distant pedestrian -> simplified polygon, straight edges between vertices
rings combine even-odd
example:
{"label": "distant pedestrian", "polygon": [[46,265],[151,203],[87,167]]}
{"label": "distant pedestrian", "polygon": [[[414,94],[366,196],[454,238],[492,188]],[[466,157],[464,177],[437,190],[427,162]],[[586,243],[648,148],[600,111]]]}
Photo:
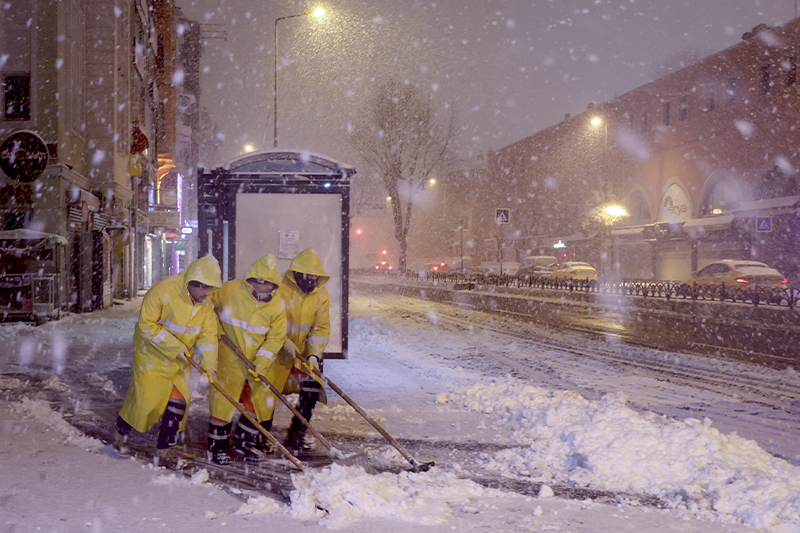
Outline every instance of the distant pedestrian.
{"label": "distant pedestrian", "polygon": [[128,454],[127,440],[131,429],[145,433],[161,418],[161,423],[154,460],[154,465],[174,468],[179,461],[172,448],[177,443],[179,431],[185,429],[187,409],[191,396],[189,381],[191,367],[186,359],[198,353],[202,369],[214,376],[217,368],[217,336],[218,324],[212,308],[205,302],[212,288],[221,286],[221,272],[217,260],[210,255],[193,262],[182,272],[159,282],[149,289],[145,295],[134,335],[133,376],[124,402],[113,430],[114,445],[121,454]]}
{"label": "distant pedestrian", "polygon": [[[273,363],[286,338],[286,320],[283,303],[275,294],[281,280],[275,258],[270,254],[257,260],[248,268],[243,279],[229,281],[213,291],[210,300],[218,316],[223,333],[255,367],[257,372],[263,375]],[[240,460],[257,462],[271,449],[259,430],[242,415],[230,440],[232,421],[237,411],[228,399],[215,389],[211,389],[209,398],[211,418],[209,424],[208,443],[212,461],[219,464],[231,463],[230,443],[232,439],[234,457]],[[251,416],[267,430],[271,429],[275,398],[263,382],[249,379],[247,365],[224,342],[219,347],[219,368],[216,381],[231,397],[241,401]]]}

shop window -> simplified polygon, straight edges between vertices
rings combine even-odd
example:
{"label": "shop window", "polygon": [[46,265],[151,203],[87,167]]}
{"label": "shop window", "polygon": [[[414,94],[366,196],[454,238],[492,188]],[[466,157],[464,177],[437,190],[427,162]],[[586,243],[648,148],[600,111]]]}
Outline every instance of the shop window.
{"label": "shop window", "polygon": [[31,101],[30,78],[30,74],[13,74],[3,76],[4,112],[4,118],[7,120],[31,120],[30,107]]}
{"label": "shop window", "polygon": [[737,179],[731,176],[723,176],[715,181],[709,188],[706,193],[701,204],[700,214],[707,216],[726,213],[738,206],[741,201],[747,199],[743,189],[739,184]]}
{"label": "shop window", "polygon": [[644,222],[652,219],[650,208],[644,195],[641,191],[634,191],[628,200],[626,207],[631,221]]}

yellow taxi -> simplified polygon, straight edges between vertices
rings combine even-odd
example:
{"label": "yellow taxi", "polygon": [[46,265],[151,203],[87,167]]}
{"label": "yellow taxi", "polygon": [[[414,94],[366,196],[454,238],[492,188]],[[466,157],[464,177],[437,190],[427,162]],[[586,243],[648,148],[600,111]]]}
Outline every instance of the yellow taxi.
{"label": "yellow taxi", "polygon": [[700,285],[719,285],[723,284],[735,286],[756,286],[785,288],[789,280],[776,270],[761,262],[742,260],[728,260],[714,261],[693,274],[693,281]]}
{"label": "yellow taxi", "polygon": [[548,274],[555,279],[583,280],[597,280],[597,271],[589,264],[585,262],[568,261],[560,264]]}

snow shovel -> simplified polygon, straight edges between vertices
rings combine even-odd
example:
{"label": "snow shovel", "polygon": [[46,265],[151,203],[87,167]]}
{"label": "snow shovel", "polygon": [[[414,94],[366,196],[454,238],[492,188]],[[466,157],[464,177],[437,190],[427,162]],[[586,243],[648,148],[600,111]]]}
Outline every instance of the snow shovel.
{"label": "snow shovel", "polygon": [[245,364],[253,376],[258,380],[267,385],[271,392],[278,397],[281,401],[312,433],[327,450],[331,456],[337,459],[345,459],[344,455],[330,444],[297,410],[287,398],[264,376],[256,372],[254,364],[246,358],[227,336],[223,335],[220,338],[224,344],[234,352]]}
{"label": "snow shovel", "polygon": [[228,400],[253,426],[257,429],[288,459],[301,471],[305,471],[301,462],[296,458],[251,416],[244,407],[243,407],[232,397],[196,362],[189,356],[185,356],[186,360],[197,370],[202,374],[206,376],[210,384]]}
{"label": "snow shovel", "polygon": [[420,463],[396,440],[381,426],[374,420],[354,401],[337,386],[319,371],[308,363],[307,358],[301,355],[295,349],[295,356],[302,361],[310,366],[314,372],[318,376],[338,394],[366,420],[371,425],[394,447],[395,447],[412,466],[412,472],[424,472],[428,470],[436,464],[432,461]]}

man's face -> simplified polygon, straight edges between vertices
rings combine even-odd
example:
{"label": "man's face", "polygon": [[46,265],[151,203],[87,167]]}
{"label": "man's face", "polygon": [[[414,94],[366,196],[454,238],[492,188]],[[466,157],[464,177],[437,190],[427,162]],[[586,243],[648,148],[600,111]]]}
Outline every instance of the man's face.
{"label": "man's face", "polygon": [[304,292],[309,294],[313,291],[316,286],[319,276],[311,274],[296,272],[295,270],[294,277],[296,282],[299,288]]}
{"label": "man's face", "polygon": [[257,298],[260,300],[264,299],[272,293],[277,287],[277,285],[271,283],[260,279],[251,278],[247,280],[251,287],[257,292]]}
{"label": "man's face", "polygon": [[206,300],[212,288],[210,285],[206,285],[200,282],[196,281],[190,281],[188,285],[188,289],[190,294],[195,302],[202,303]]}

